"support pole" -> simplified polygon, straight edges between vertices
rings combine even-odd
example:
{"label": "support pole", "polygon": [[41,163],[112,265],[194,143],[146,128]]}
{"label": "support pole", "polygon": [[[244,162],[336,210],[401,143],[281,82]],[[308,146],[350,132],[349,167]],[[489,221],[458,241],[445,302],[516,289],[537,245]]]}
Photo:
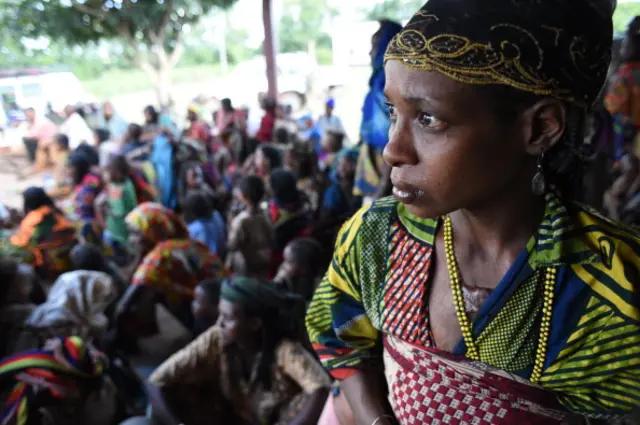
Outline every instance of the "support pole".
{"label": "support pole", "polygon": [[263,22],[265,34],[264,47],[264,53],[266,60],[266,65],[268,85],[268,95],[274,99],[277,99],[278,92],[277,85],[276,59],[274,38],[272,20],[272,0],[263,0]]}

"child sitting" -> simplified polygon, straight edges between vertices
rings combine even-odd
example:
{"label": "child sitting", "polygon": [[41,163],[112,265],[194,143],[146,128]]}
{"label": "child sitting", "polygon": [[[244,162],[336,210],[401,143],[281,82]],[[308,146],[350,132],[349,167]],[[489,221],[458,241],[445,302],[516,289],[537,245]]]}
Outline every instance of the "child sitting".
{"label": "child sitting", "polygon": [[57,134],[54,138],[53,144],[50,148],[50,153],[52,161],[54,165],[51,183],[45,182],[45,188],[47,191],[48,195],[55,199],[63,198],[71,193],[72,188],[67,181],[67,160],[71,152],[69,144],[69,140],[67,136],[63,134]]}
{"label": "child sitting", "polygon": [[193,192],[188,195],[184,205],[184,212],[185,220],[188,224],[188,228],[189,234],[192,239],[198,240],[207,246],[211,252],[223,258],[226,242],[226,232],[224,220],[219,211],[215,210],[208,196],[201,192]]}
{"label": "child sitting", "polygon": [[345,134],[343,133],[328,130],[325,134],[322,140],[322,152],[319,158],[320,167],[322,171],[331,172],[337,164],[338,154],[343,148]]}
{"label": "child sitting", "polygon": [[216,324],[218,316],[218,305],[220,297],[220,292],[221,282],[218,280],[206,280],[197,285],[194,292],[194,298],[192,304],[192,311],[195,321],[195,332],[196,336],[200,334]]}
{"label": "child sitting", "polygon": [[104,236],[105,242],[115,250],[117,256],[126,255],[127,251],[126,249],[128,237],[128,232],[125,218],[137,205],[136,187],[130,177],[130,168],[124,156],[119,155],[112,158],[105,170],[105,181],[107,181],[106,191],[107,197],[107,211],[102,212],[106,218],[106,230]]}
{"label": "child sitting", "polygon": [[353,190],[355,175],[355,171],[358,158],[358,151],[355,149],[349,149],[342,152],[339,156],[336,172],[330,175],[331,184],[324,193],[321,211],[321,219],[329,219],[344,220],[356,212],[362,206],[362,198],[358,196],[353,196]]}
{"label": "child sitting", "polygon": [[259,205],[265,194],[265,187],[261,178],[252,174],[242,179],[234,192],[236,199],[244,205],[245,209],[234,218],[231,224],[229,232],[227,265],[234,274],[252,275],[264,277],[268,276],[270,271],[271,249],[273,238],[272,230],[269,221],[260,209]]}
{"label": "child sitting", "polygon": [[270,200],[268,206],[269,218],[272,224],[274,232],[274,240],[272,261],[273,271],[277,270],[282,261],[283,251],[287,244],[295,239],[310,236],[313,217],[306,196],[297,187],[296,176],[289,171],[281,169],[274,171],[271,175],[270,180],[273,196]]}
{"label": "child sitting", "polygon": [[283,263],[279,268],[274,282],[285,285],[288,291],[293,292],[302,296],[306,302],[310,302],[325,265],[321,260],[323,256],[323,251],[321,246],[315,239],[307,238],[303,238],[292,241],[285,247]]}

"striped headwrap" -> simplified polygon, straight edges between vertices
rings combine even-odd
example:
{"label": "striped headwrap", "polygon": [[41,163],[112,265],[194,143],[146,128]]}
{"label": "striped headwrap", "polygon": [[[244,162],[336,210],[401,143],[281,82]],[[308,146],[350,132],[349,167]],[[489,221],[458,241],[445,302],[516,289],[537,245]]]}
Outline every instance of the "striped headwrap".
{"label": "striped headwrap", "polygon": [[89,383],[102,377],[107,366],[107,360],[105,356],[78,337],[50,339],[42,349],[31,350],[0,360],[0,382],[5,389],[12,380],[13,385],[0,419],[0,425],[27,425],[29,412],[34,408],[31,404],[35,396],[43,392],[55,399],[65,399],[77,392],[80,382]]}

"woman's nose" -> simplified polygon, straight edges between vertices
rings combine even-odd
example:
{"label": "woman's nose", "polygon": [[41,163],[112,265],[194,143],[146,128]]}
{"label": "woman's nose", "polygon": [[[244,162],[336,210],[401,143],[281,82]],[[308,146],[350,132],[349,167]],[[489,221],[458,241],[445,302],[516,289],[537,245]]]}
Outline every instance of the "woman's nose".
{"label": "woman's nose", "polygon": [[418,161],[417,153],[414,147],[414,143],[413,134],[410,123],[406,120],[398,118],[396,122],[392,124],[389,130],[389,141],[385,147],[383,153],[383,157],[386,163],[392,167],[399,167],[409,165],[415,165]]}

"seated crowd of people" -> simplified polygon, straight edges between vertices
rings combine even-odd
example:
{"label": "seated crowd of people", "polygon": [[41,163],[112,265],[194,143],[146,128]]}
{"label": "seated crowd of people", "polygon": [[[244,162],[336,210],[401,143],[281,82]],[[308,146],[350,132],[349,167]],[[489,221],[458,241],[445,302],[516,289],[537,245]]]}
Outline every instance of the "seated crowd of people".
{"label": "seated crowd of people", "polygon": [[[24,190],[22,211],[9,209],[0,224],[0,398],[3,424],[116,424],[120,423],[207,424],[351,424],[349,406],[311,349],[303,324],[306,307],[329,261],[332,245],[341,224],[361,206],[362,198],[353,194],[358,148],[347,148],[340,119],[331,116],[335,101],[327,101],[327,113],[310,132],[309,117],[296,122],[285,109],[264,98],[265,116],[256,134],[248,134],[245,115],[225,99],[209,124],[194,104],[187,109],[188,126],[181,132],[169,117],[147,106],[143,125],[124,122],[107,102],[93,126],[77,109],[67,107],[67,118],[59,127],[28,109],[29,140],[36,172],[51,171],[41,186]],[[93,127],[91,141],[83,127]]]}

